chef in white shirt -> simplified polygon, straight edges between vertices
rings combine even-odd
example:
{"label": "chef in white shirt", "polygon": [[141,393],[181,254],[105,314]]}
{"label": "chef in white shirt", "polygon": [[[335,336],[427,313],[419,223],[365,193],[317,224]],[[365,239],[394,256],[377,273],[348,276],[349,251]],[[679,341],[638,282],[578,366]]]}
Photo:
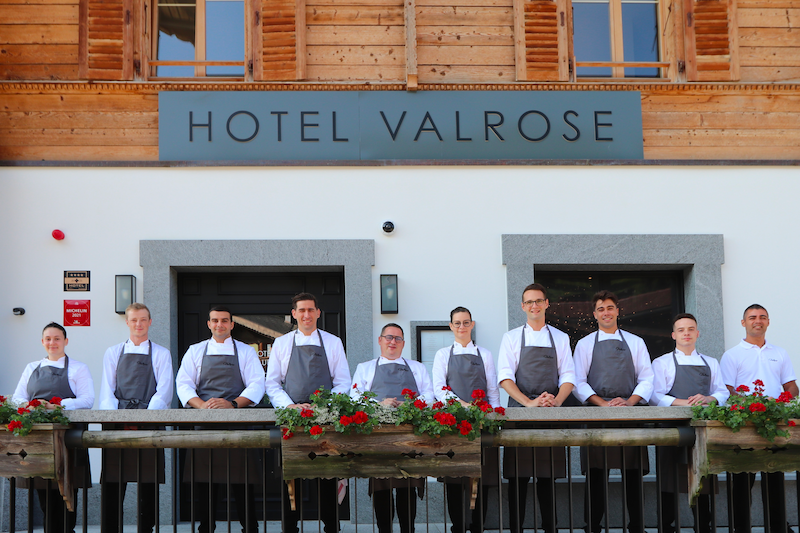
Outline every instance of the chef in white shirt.
{"label": "chef in white shirt", "polygon": [[[624,332],[618,328],[619,300],[612,291],[603,290],[591,297],[593,315],[598,324],[598,331],[589,334],[577,343],[574,358],[577,381],[574,393],[577,399],[589,405],[605,407],[621,407],[646,405],[652,396],[654,379],[649,353],[642,338],[628,332]],[[588,478],[586,516],[588,533],[600,533],[602,519],[605,513],[605,492],[609,469],[622,468],[624,455],[626,495],[630,533],[643,533],[643,512],[642,475],[649,472],[646,448],[633,447],[607,448],[608,469],[603,469],[604,451],[601,447],[581,448],[582,467]]]}
{"label": "chef in white shirt", "polygon": [[[658,406],[682,406],[705,405],[713,401],[723,405],[727,400],[729,393],[723,382],[719,364],[714,358],[699,354],[695,349],[699,333],[695,316],[683,312],[674,318],[672,336],[676,344],[675,350],[653,360],[654,388],[651,404]],[[661,477],[660,482],[662,501],[662,532],[673,533],[675,529],[676,481],[681,493],[688,492],[688,452],[687,448],[658,447]],[[697,500],[699,533],[711,533],[711,488],[707,482]]]}
{"label": "chef in white shirt", "polygon": [[[264,371],[256,352],[251,346],[235,340],[230,336],[234,326],[231,312],[227,307],[217,306],[210,310],[207,325],[212,334],[211,339],[190,346],[183,358],[176,379],[177,396],[183,405],[197,409],[236,409],[258,404],[264,396]],[[244,450],[193,450],[187,456],[184,480],[197,482],[195,494],[201,507],[199,533],[211,533],[215,530],[214,505],[208,506],[208,489],[212,490],[212,501],[217,502],[222,495],[218,492],[229,482],[244,533],[257,533],[257,526],[253,485],[261,483],[260,453],[252,451],[247,462]],[[208,479],[209,461],[213,468],[212,477]],[[194,472],[191,467],[192,458],[194,454]],[[245,472],[245,463],[249,468],[246,477]],[[230,469],[226,468],[230,457]]]}
{"label": "chef in white shirt", "polygon": [[[308,293],[299,293],[292,298],[292,316],[297,322],[298,330],[275,339],[268,363],[266,377],[266,392],[274,408],[311,408],[310,397],[322,387],[335,393],[348,394],[351,384],[349,368],[341,339],[316,327],[322,313],[315,295]],[[320,517],[327,533],[338,533],[337,479],[318,479],[318,485]],[[284,483],[283,533],[297,533],[301,509],[292,510],[287,488]],[[303,497],[301,480],[294,480],[297,501]]]}
{"label": "chef in white shirt", "polygon": [[[450,321],[449,326],[455,337],[455,343],[436,352],[432,369],[433,389],[436,399],[444,403],[453,398],[466,406],[473,401],[472,394],[473,390],[481,390],[485,395],[485,400],[493,407],[500,407],[500,399],[494,362],[491,352],[486,348],[476,345],[471,338],[475,325],[470,311],[463,307],[457,307],[450,312]],[[499,463],[499,448],[486,448],[482,450],[483,456],[478,500],[472,512],[470,530],[474,533],[482,532],[488,503],[488,493],[485,487],[498,485]],[[471,494],[470,477],[446,477],[444,480],[448,512],[452,522],[451,533],[464,533],[467,521],[466,510]]]}
{"label": "chef in white shirt", "polygon": [[[759,380],[764,383],[764,395],[775,398],[785,391],[790,392],[794,398],[799,394],[794,371],[789,356],[785,350],[766,342],[765,337],[770,321],[768,312],[762,305],[752,304],[745,309],[741,323],[745,329],[746,337],[738,344],[724,353],[720,363],[724,383],[732,395],[737,395],[736,388],[743,385],[754,391],[754,381]],[[783,472],[766,473],[761,471],[762,502],[769,500],[770,529],[772,533],[781,533],[787,528],[785,499],[784,476]],[[734,474],[732,483],[734,524],[735,533],[746,533],[750,531],[750,493],[756,477],[753,473]],[[767,506],[764,507],[764,517],[767,513]]]}
{"label": "chef in white shirt", "polygon": [[[126,308],[125,315],[130,334],[129,340],[106,349],[103,360],[103,374],[100,387],[99,408],[108,410],[125,409],[168,409],[172,401],[174,386],[174,377],[170,351],[149,339],[149,331],[152,321],[149,309],[142,303],[133,303]],[[128,482],[139,482],[137,491],[138,531],[144,533],[152,531],[155,524],[157,504],[156,495],[156,481],[164,484],[164,450],[118,450],[108,449],[103,451],[102,472],[102,520],[104,533],[115,533],[119,530],[122,508]],[[105,429],[117,429],[116,425],[106,425]],[[122,468],[122,482],[120,495],[120,468]]]}
{"label": "chef in white shirt", "polygon": [[[405,400],[401,391],[408,389],[417,393],[418,397],[430,405],[435,401],[431,380],[425,367],[422,363],[404,358],[401,354],[405,343],[403,329],[397,324],[391,323],[384,326],[378,339],[381,354],[378,358],[358,365],[353,378],[353,387],[350,393],[353,399],[368,391],[377,393],[375,400],[391,407],[397,407]],[[396,504],[401,533],[413,533],[416,513],[416,496],[423,497],[424,487],[424,479],[370,479],[369,492],[373,499],[373,506],[379,533],[391,533]],[[392,489],[396,489],[396,499],[392,501]]]}
{"label": "chef in white shirt", "polygon": [[[498,356],[498,378],[501,386],[509,395],[508,407],[560,407],[570,397],[575,381],[575,371],[568,335],[546,323],[546,311],[549,306],[546,287],[535,282],[523,290],[521,307],[527,319],[525,324],[506,333],[503,338]],[[503,475],[509,480],[509,518],[511,533],[520,533],[524,527],[526,498],[529,479],[536,476],[536,494],[542,519],[542,528],[545,533],[554,533],[556,529],[556,512],[554,490],[554,479],[566,477],[566,453],[564,447],[544,448],[504,448]],[[551,473],[551,463],[555,469]]]}

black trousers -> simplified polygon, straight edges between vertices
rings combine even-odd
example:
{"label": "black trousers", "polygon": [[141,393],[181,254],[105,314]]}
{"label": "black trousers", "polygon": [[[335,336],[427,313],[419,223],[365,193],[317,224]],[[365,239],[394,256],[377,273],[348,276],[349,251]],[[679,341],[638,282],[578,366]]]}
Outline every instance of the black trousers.
{"label": "black trousers", "polygon": [[[38,496],[40,508],[44,514],[45,523],[44,528],[45,533],[73,533],[76,523],[76,513],[67,510],[66,504],[57,488],[53,489],[36,489]],[[77,501],[77,490],[75,490],[75,501]]]}
{"label": "black trousers", "polygon": [[[783,533],[787,527],[784,480],[783,472],[771,473],[761,472],[761,488],[765,522],[765,532],[770,533]],[[734,526],[735,533],[749,533],[751,529],[751,492],[755,479],[755,474],[750,473],[733,474],[732,490]],[[766,523],[767,511],[769,515],[769,524]]]}
{"label": "black trousers", "polygon": [[[211,483],[197,483],[195,488],[197,500],[194,516],[200,523],[198,533],[213,533],[216,527],[215,516],[215,511],[218,504],[227,490],[227,484]],[[258,528],[255,505],[254,487],[243,484],[231,484],[231,494],[242,529],[242,533],[258,533]],[[211,488],[211,505],[209,505],[209,484]]]}
{"label": "black trousers", "polygon": [[[511,533],[521,533],[524,526],[528,485],[530,478],[509,478],[509,525]],[[542,528],[545,533],[554,533],[556,525],[556,515],[553,511],[554,496],[551,478],[537,478],[536,485],[536,491],[539,509],[542,519]]]}
{"label": "black trousers", "polygon": [[[102,533],[119,533],[119,522],[122,512],[119,503],[121,489],[121,499],[124,500],[127,489],[127,483],[107,483],[102,484],[102,495],[101,499],[102,511],[101,529]],[[137,533],[148,533],[152,531],[155,525],[157,510],[155,499],[157,485],[153,483],[139,483],[137,489],[137,504],[139,511],[137,522]]]}
{"label": "black trousers", "polygon": [[[587,530],[591,533],[600,533],[605,512],[606,490],[609,472],[601,468],[590,468],[588,472],[589,477],[588,484],[588,489],[586,493],[587,504],[585,508],[592,514],[586,514]],[[625,469],[625,489],[626,503],[629,519],[628,528],[631,533],[640,533],[644,531],[643,524],[642,481],[643,477],[641,471],[637,469]]]}
{"label": "black trousers", "polygon": [[[676,526],[674,523],[676,514],[675,512],[676,496],[682,498],[686,498],[685,494],[676,494],[672,492],[661,492],[662,504],[662,531],[665,533],[674,533]],[[696,506],[699,522],[696,530],[700,533],[711,533],[711,494],[698,494]],[[685,528],[687,524],[681,523],[681,528]]]}
{"label": "black trousers", "polygon": [[[338,479],[311,479],[311,483],[318,483],[319,517],[323,523],[325,533],[339,533],[337,489]],[[298,522],[301,518],[301,504],[303,496],[303,479],[295,479],[295,492],[296,510],[292,512],[286,483],[283,483],[283,515],[282,519],[283,533],[295,533],[299,532]]]}
{"label": "black trousers", "polygon": [[478,489],[478,498],[476,502],[475,509],[469,511],[469,502],[471,495],[471,487],[460,483],[445,483],[445,490],[449,516],[452,523],[451,530],[452,533],[465,533],[467,524],[471,533],[482,533],[487,510],[488,498],[488,493],[483,486],[479,482]]}
{"label": "black trousers", "polygon": [[[383,490],[374,491],[372,496],[374,513],[379,533],[392,533],[392,524],[395,514],[396,507],[401,533],[413,533],[416,514],[416,509],[417,489],[414,487],[402,488]],[[395,502],[392,498],[392,490],[396,492]]]}

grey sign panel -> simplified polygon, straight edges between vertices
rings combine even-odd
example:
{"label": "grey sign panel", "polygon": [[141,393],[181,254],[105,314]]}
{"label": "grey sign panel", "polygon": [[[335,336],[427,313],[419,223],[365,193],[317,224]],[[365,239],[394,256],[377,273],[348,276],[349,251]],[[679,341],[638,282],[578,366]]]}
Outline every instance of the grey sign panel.
{"label": "grey sign panel", "polygon": [[522,91],[404,92],[375,91],[368,92],[162,92],[159,96],[159,144],[161,160],[333,160],[428,159],[432,160],[575,159],[643,159],[641,96],[639,92]]}

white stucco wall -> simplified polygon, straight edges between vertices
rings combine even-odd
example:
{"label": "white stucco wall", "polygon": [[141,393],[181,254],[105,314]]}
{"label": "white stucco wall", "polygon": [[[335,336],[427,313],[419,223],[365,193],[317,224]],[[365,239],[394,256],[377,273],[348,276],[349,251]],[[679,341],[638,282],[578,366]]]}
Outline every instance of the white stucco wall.
{"label": "white stucco wall", "polygon": [[[800,171],[795,167],[615,167],[493,167],[229,168],[0,168],[0,222],[3,228],[0,270],[5,276],[0,293],[0,325],[4,339],[0,351],[0,394],[11,394],[26,363],[45,355],[39,341],[41,329],[49,320],[63,321],[63,299],[91,299],[92,327],[69,329],[69,355],[91,366],[98,389],[104,348],[127,338],[125,320],[114,312],[114,274],[136,274],[139,297],[142,293],[142,269],[139,265],[139,241],[143,239],[375,239],[375,266],[373,270],[373,336],[390,319],[406,326],[413,320],[446,320],[450,309],[461,304],[471,309],[478,324],[477,341],[495,352],[506,329],[506,272],[501,260],[501,234],[723,234],[725,263],[722,267],[725,345],[733,346],[744,334],[739,322],[744,307],[756,301],[769,309],[772,321],[767,340],[788,349],[800,371],[800,342],[793,327],[800,315],[792,289],[800,259],[800,245],[794,235],[800,219],[796,204],[800,189]],[[382,273],[399,274],[400,315],[380,316],[378,276]],[[92,291],[88,293],[63,293],[63,270],[91,270]],[[396,231],[387,237],[380,228],[384,220],[393,220]],[[56,227],[67,234],[61,243],[49,236]],[[13,316],[12,307],[25,307],[25,316]]]}

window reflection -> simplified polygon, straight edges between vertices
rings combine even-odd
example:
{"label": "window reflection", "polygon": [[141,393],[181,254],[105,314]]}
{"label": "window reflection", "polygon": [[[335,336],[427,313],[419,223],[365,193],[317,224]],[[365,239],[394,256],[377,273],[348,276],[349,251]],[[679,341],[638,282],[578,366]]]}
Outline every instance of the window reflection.
{"label": "window reflection", "polygon": [[[244,59],[244,1],[206,1],[206,18],[207,22],[206,39],[206,59],[230,61],[240,60]],[[244,65],[240,66],[219,66],[206,68],[206,74],[210,76],[244,76]]]}
{"label": "window reflection", "polygon": [[[574,30],[574,52],[577,61],[612,61],[609,10],[609,1],[587,2],[577,0],[573,2]],[[576,74],[581,77],[611,77],[611,67],[577,67]]]}
{"label": "window reflection", "polygon": [[[622,7],[623,38],[626,61],[644,62],[648,61],[659,62],[657,3],[626,2],[623,0]],[[625,69],[625,77],[659,77],[659,68],[645,68],[636,67]]]}

